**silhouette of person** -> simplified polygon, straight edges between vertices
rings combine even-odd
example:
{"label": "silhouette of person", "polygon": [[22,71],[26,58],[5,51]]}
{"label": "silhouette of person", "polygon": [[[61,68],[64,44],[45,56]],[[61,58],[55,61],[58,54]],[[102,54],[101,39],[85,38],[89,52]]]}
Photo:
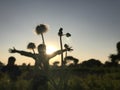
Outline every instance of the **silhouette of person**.
{"label": "silhouette of person", "polygon": [[57,55],[58,55],[68,50],[69,51],[73,49],[69,48],[70,49],[66,48],[68,49],[58,50],[56,51],[50,55],[46,54],[46,45],[42,44],[40,44],[39,46],[38,44],[37,50],[38,48],[38,53],[37,54],[29,52],[18,50],[14,48],[9,50],[11,54],[12,53],[18,53],[25,56],[33,58],[35,61],[35,67],[40,68],[42,70],[43,70],[47,71],[49,67],[49,60]]}
{"label": "silhouette of person", "polygon": [[35,70],[34,74],[35,76],[33,78],[32,90],[38,90],[39,87],[44,87],[44,90],[47,90],[47,84],[48,76],[47,78],[49,66],[49,60],[57,55],[58,55],[66,51],[69,51],[73,49],[69,48],[61,50],[58,50],[56,51],[50,55],[46,54],[46,45],[44,44],[40,44],[39,46],[38,44],[37,50],[38,48],[38,53],[37,54],[29,52],[18,50],[14,48],[9,50],[11,54],[12,53],[18,53],[25,56],[33,58],[35,61],[35,68],[34,72]]}
{"label": "silhouette of person", "polygon": [[8,59],[8,62],[6,66],[2,67],[1,71],[8,74],[11,80],[15,81],[16,79],[17,81],[17,77],[21,74],[21,72],[19,68],[17,65],[15,65],[16,58],[12,56],[11,55]]}

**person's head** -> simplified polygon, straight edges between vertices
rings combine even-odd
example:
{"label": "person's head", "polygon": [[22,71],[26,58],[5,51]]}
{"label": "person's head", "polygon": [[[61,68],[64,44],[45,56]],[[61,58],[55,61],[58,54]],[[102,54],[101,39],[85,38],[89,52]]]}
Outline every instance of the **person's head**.
{"label": "person's head", "polygon": [[120,42],[117,43],[117,49],[119,55],[120,53]]}
{"label": "person's head", "polygon": [[38,46],[38,52],[41,53],[46,53],[46,45],[45,44],[41,44],[39,45]]}
{"label": "person's head", "polygon": [[8,65],[14,65],[14,64],[16,60],[16,58],[12,56],[11,55],[8,59]]}

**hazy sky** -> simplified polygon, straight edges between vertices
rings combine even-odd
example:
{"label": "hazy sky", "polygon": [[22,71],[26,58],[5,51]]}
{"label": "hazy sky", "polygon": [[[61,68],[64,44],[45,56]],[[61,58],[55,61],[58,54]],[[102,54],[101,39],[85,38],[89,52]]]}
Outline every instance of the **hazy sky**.
{"label": "hazy sky", "polygon": [[[99,59],[102,63],[109,59],[108,56],[113,53],[116,53],[116,44],[120,39],[120,0],[0,0],[0,47],[0,60],[4,63],[6,63],[9,56],[15,56],[17,60],[17,64],[20,64],[25,62],[29,63],[29,62],[33,63],[33,59],[27,58],[18,54],[10,54],[8,51],[9,48],[16,47],[16,49],[31,51],[26,48],[29,42],[33,42],[37,45],[41,43],[42,43],[41,38],[40,36],[35,35],[34,30],[36,26],[43,23],[48,24],[50,28],[48,32],[44,34],[45,40],[47,46],[51,45],[59,49],[59,38],[57,34],[60,27],[63,27],[64,31],[62,32],[66,33],[68,32],[72,34],[72,37],[69,39],[63,38],[64,42],[66,42],[71,46],[73,47],[74,51],[67,54],[72,55],[80,60],[80,62],[84,60],[87,60],[91,58]],[[61,58],[57,58],[58,61]]]}

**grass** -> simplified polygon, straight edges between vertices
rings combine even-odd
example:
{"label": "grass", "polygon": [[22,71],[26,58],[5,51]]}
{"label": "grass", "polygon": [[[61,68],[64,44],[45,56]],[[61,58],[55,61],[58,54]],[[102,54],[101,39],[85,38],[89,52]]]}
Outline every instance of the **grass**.
{"label": "grass", "polygon": [[[50,71],[48,77],[49,77],[48,86],[48,90],[120,90],[120,71],[119,67],[115,68],[109,68],[101,67],[103,68],[97,67],[99,68],[84,68],[74,69],[76,68],[59,69],[56,70],[56,69]],[[24,71],[21,76],[19,76],[17,81],[11,81],[7,74],[0,73],[0,90],[32,90],[31,87],[33,83],[32,82],[33,77],[28,78],[29,74],[29,72],[28,71]],[[45,90],[44,88],[42,89],[42,87],[39,87],[39,90]]]}

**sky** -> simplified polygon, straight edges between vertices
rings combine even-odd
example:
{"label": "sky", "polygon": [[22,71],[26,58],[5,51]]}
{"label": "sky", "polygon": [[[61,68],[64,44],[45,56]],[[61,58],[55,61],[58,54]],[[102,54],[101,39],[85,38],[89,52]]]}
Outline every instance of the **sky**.
{"label": "sky", "polygon": [[[104,63],[105,61],[109,60],[109,55],[111,54],[115,54],[116,52],[116,43],[120,41],[120,0],[0,0],[0,53],[0,61],[6,64],[9,56],[15,56],[17,60],[16,59],[16,64],[29,63],[33,64],[34,60],[30,58],[23,56],[20,55],[16,53],[12,54],[8,52],[9,48],[13,48],[14,47],[19,50],[30,51],[26,48],[28,43],[33,41],[36,45],[36,46],[42,43],[41,36],[35,34],[35,29],[37,25],[41,24],[45,24],[49,25],[49,29],[48,32],[44,33],[45,42],[47,46],[52,46],[56,48],[56,49],[60,49],[59,39],[58,32],[61,27],[63,28],[63,33],[67,33],[67,32],[71,33],[72,36],[69,38],[63,37],[63,44],[67,43],[70,46],[75,50],[67,54],[71,55],[79,59],[79,63],[85,60],[88,60],[92,58],[97,59]],[[60,60],[60,59],[61,58],[58,56],[49,61],[53,62],[52,61]]]}

